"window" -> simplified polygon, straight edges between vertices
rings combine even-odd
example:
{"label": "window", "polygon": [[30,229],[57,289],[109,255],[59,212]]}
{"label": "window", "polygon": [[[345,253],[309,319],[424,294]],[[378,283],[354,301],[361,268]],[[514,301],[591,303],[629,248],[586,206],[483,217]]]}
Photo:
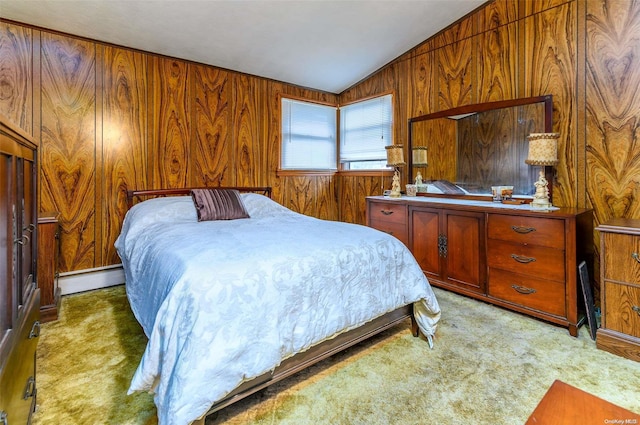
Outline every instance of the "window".
{"label": "window", "polygon": [[282,131],[281,169],[308,170],[337,170],[336,162],[337,154],[336,108],[331,106],[282,98]]}
{"label": "window", "polygon": [[392,126],[393,122],[392,107],[392,97],[391,94],[344,106],[340,108],[340,159],[341,169],[346,170],[379,169],[386,168],[386,155],[385,146],[392,144]]}

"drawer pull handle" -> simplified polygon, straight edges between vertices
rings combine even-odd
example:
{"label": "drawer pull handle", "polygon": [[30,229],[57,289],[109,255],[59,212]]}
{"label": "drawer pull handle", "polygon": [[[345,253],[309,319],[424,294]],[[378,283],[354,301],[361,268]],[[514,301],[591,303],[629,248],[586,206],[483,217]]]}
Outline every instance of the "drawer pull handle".
{"label": "drawer pull handle", "polygon": [[0,425],[8,425],[8,421],[7,414],[5,411],[0,411]]}
{"label": "drawer pull handle", "polygon": [[36,338],[39,337],[40,333],[40,323],[39,321],[35,321],[32,326],[28,339]]}
{"label": "drawer pull handle", "polygon": [[640,263],[640,255],[639,257],[638,253],[635,252],[631,254],[632,258],[636,260],[636,261]]}
{"label": "drawer pull handle", "polygon": [[536,259],[532,257],[526,257],[515,254],[511,254],[511,257],[516,261],[524,264],[534,262],[536,261]]}
{"label": "drawer pull handle", "polygon": [[536,293],[537,292],[535,289],[531,288],[529,288],[517,285],[513,284],[515,285],[512,285],[512,288],[519,293],[527,295]]}
{"label": "drawer pull handle", "polygon": [[640,306],[634,306],[636,305],[632,306],[632,310],[635,311],[640,317]]}
{"label": "drawer pull handle", "polygon": [[389,210],[382,210],[380,212],[384,215],[388,215],[386,216],[393,214],[393,211]]}
{"label": "drawer pull handle", "polygon": [[35,395],[36,390],[35,383],[35,378],[32,376],[28,378],[24,391],[23,396],[23,400],[27,400]]}
{"label": "drawer pull handle", "polygon": [[525,227],[512,225],[511,227],[514,232],[521,234],[527,234],[536,231],[536,228],[532,227]]}

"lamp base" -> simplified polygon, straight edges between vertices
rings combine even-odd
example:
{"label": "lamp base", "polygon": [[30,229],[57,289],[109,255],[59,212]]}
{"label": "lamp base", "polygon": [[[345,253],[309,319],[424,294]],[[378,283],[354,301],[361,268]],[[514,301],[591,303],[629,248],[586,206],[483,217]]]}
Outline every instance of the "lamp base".
{"label": "lamp base", "polygon": [[530,204],[531,208],[534,209],[548,209],[552,207],[552,205],[548,198],[546,200],[544,199],[534,199]]}
{"label": "lamp base", "polygon": [[394,173],[391,192],[389,193],[389,197],[395,198],[399,198],[403,195],[401,194],[400,181],[400,177],[397,168],[394,172]]}
{"label": "lamp base", "polygon": [[532,209],[548,209],[552,207],[549,197],[548,182],[545,177],[544,171],[542,169],[539,173],[539,178],[534,184],[536,188],[533,200],[530,205]]}

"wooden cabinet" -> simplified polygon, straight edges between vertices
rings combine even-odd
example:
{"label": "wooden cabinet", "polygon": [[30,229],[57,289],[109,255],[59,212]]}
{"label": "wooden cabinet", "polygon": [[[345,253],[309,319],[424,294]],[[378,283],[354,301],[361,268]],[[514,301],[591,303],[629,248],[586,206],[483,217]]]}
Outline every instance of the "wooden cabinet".
{"label": "wooden cabinet", "polygon": [[39,290],[36,286],[35,274],[37,259],[36,251],[37,229],[35,222],[36,214],[36,148],[30,137],[0,116],[0,310],[0,424],[3,420],[22,425],[29,422],[35,403],[36,388],[35,381],[35,356],[37,340],[39,333]]}
{"label": "wooden cabinet", "polygon": [[640,220],[622,219],[614,219],[601,225],[596,229],[600,231],[601,279],[601,295],[602,323],[597,332],[596,344],[599,348],[636,361],[640,361]]}
{"label": "wooden cabinet", "polygon": [[481,253],[484,248],[484,221],[485,217],[483,213],[411,206],[409,210],[410,222],[409,232],[410,246],[415,257],[427,277],[438,282],[445,287],[451,287],[463,292],[484,293],[486,277],[484,257]]}
{"label": "wooden cabinet", "polygon": [[60,307],[61,293],[58,283],[59,274],[58,269],[59,248],[60,228],[58,212],[41,213],[38,219],[38,269],[37,273],[38,279],[37,283],[41,293],[40,304],[41,323],[57,320]]}
{"label": "wooden cabinet", "polygon": [[[406,213],[406,220],[396,217],[395,234],[407,234],[409,247],[431,284],[536,317],[567,327],[571,335],[577,336],[579,288],[577,281],[577,266],[581,260],[592,261],[592,212],[586,209],[564,208],[553,211],[535,211],[526,206],[496,204],[491,202],[425,197],[409,197],[392,200],[380,196],[367,198],[367,215],[371,226],[382,229],[380,222],[371,218],[391,204],[399,214]],[[404,228],[399,224],[407,221]]]}

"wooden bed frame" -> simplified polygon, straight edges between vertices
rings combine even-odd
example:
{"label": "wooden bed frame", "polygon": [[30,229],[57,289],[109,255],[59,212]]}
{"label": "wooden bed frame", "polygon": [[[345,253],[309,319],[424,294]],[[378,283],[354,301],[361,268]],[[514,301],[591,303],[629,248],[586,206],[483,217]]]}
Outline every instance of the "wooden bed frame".
{"label": "wooden bed frame", "polygon": [[[411,332],[414,337],[419,337],[419,329],[413,314],[413,306],[410,304],[385,314],[357,328],[338,335],[333,338],[316,345],[283,361],[273,372],[266,373],[242,384],[225,397],[214,404],[202,419],[193,422],[193,424],[204,425],[206,416],[224,408],[250,395],[282,380],[323,360],[400,323],[409,318],[411,319]],[[156,197],[189,195],[191,188],[179,189],[135,190],[127,192],[127,202],[129,209],[136,201]],[[271,198],[272,192],[271,187],[216,187],[222,189],[233,189],[243,192],[261,193]]]}

